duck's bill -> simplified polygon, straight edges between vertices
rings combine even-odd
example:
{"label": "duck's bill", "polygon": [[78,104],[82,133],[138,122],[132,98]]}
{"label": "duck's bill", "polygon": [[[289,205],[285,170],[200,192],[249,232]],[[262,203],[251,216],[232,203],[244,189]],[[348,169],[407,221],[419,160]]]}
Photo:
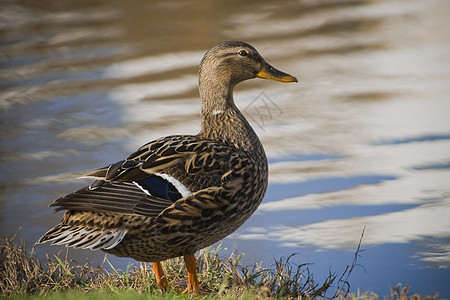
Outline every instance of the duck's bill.
{"label": "duck's bill", "polygon": [[283,82],[298,82],[297,78],[274,68],[268,64],[266,63],[263,67],[256,75],[256,77],[261,78],[278,81]]}

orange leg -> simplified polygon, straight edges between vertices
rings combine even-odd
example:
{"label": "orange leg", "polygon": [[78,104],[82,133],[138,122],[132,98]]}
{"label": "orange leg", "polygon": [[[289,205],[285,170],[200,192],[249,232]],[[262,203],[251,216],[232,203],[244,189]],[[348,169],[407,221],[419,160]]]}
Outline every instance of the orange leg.
{"label": "orange leg", "polygon": [[197,276],[196,267],[196,260],[195,255],[184,255],[184,259],[186,267],[188,274],[188,286],[186,290],[182,293],[191,292],[193,292],[193,297],[198,297],[200,292],[199,284]]}
{"label": "orange leg", "polygon": [[154,269],[155,275],[156,280],[158,285],[159,285],[162,290],[166,290],[168,286],[167,278],[166,277],[164,273],[164,271],[160,262],[153,262],[152,264]]}

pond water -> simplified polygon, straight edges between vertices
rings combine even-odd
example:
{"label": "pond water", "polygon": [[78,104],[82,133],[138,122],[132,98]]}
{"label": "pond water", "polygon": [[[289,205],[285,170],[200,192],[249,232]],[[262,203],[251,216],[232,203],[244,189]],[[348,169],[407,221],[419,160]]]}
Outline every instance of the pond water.
{"label": "pond water", "polygon": [[[198,64],[205,51],[221,40],[244,40],[254,45],[270,64],[297,77],[299,84],[284,84],[263,80],[253,80],[240,84],[235,91],[235,101],[252,124],[264,144],[270,162],[270,185],[261,207],[238,231],[222,241],[222,246],[244,254],[243,265],[261,261],[270,266],[274,259],[296,253],[294,263],[309,263],[316,280],[321,281],[330,271],[340,273],[350,264],[364,228],[359,264],[350,276],[351,291],[369,289],[385,296],[396,283],[409,284],[414,292],[433,294],[438,290],[443,298],[450,298],[450,27],[449,1],[394,1],[286,1],[281,4],[265,1],[166,1],[3,1],[0,13],[0,190],[0,236],[22,236],[29,247],[51,226],[59,221],[62,214],[52,214],[51,201],[88,183],[77,178],[87,171],[120,160],[147,141],[170,134],[195,134],[199,131]],[[70,249],[70,255],[80,262],[102,263],[104,253]],[[39,256],[60,251],[65,248],[40,245],[35,250]],[[109,256],[111,262],[124,269],[131,260]]]}

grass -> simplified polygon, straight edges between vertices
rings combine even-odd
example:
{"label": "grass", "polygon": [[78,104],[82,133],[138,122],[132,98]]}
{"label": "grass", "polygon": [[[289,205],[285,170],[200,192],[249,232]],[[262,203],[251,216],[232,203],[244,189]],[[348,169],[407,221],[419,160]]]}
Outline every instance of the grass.
{"label": "grass", "polygon": [[[108,260],[106,255],[103,266],[79,265],[70,259],[67,254],[48,257],[46,263],[40,262],[33,249],[28,252],[23,241],[18,246],[13,239],[6,239],[0,243],[0,298],[19,299],[57,299],[78,300],[103,299],[137,300],[142,299],[189,299],[188,295],[181,294],[185,287],[184,283],[187,276],[182,259],[178,258],[166,261],[164,266],[172,289],[166,292],[161,292],[154,279],[154,274],[150,264],[142,263],[129,265],[126,271],[117,270]],[[212,292],[207,298],[222,299],[326,299],[334,298],[345,299],[381,299],[378,295],[368,292],[361,294],[350,294],[349,276],[356,264],[359,248],[357,249],[353,263],[339,277],[335,274],[330,274],[321,284],[315,281],[306,264],[297,265],[291,262],[293,256],[276,260],[271,268],[264,268],[260,263],[250,267],[239,266],[242,255],[232,255],[222,259],[219,254],[224,249],[210,247],[199,252],[198,259],[198,273],[202,288]],[[437,299],[437,295],[422,298],[418,295],[410,295],[408,288],[398,286],[391,289],[391,295],[386,299]],[[107,264],[111,270],[104,267]]]}

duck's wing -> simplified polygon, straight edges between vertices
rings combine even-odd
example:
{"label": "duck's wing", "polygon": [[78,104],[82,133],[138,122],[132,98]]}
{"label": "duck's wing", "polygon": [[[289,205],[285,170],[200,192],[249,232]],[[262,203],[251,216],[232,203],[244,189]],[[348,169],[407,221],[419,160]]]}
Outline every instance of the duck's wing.
{"label": "duck's wing", "polygon": [[85,176],[97,179],[92,185],[85,187],[65,196],[55,200],[50,206],[55,207],[55,211],[64,210],[69,210],[134,214],[151,217],[156,216],[179,199],[184,198],[195,192],[203,189],[220,185],[222,175],[227,172],[230,156],[237,150],[216,142],[202,139],[196,136],[171,136],[153,141],[143,146],[124,160],[100,169],[90,172]]}

